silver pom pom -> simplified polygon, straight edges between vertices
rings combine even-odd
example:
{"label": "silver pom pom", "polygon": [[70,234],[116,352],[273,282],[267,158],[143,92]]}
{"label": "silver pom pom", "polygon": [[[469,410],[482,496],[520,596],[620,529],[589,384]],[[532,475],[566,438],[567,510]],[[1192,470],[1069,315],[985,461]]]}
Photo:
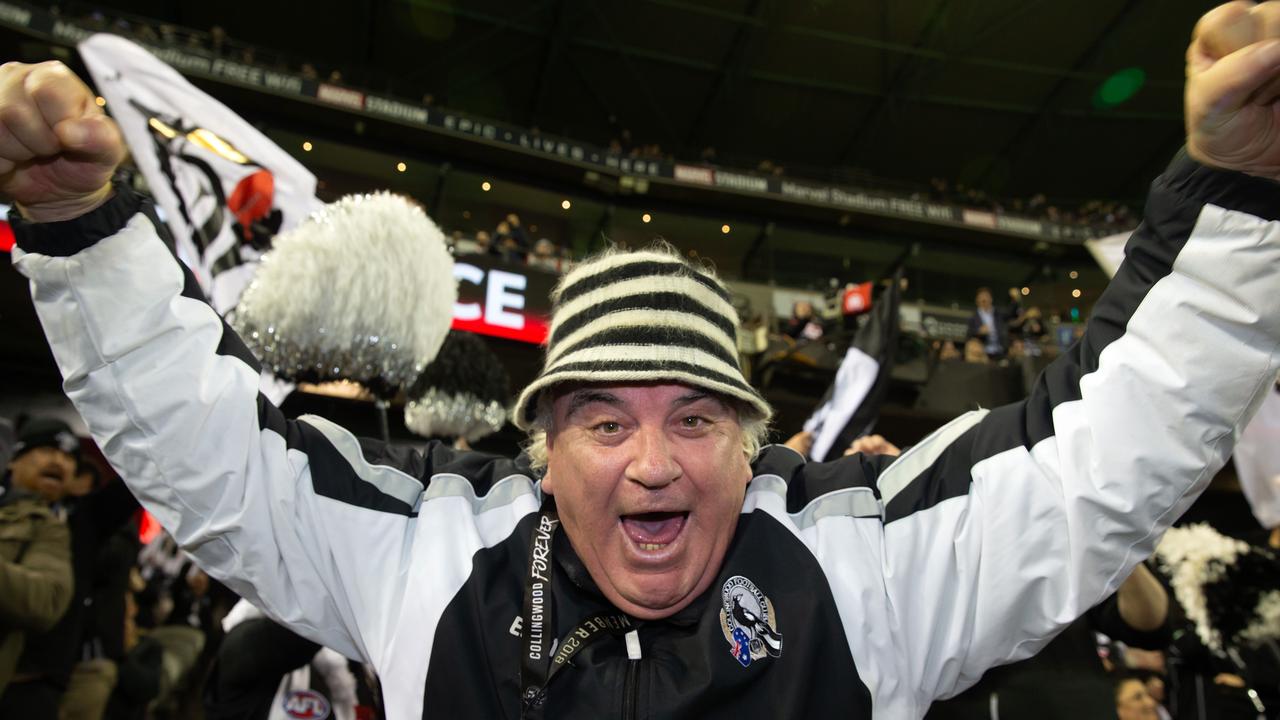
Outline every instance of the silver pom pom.
{"label": "silver pom pom", "polygon": [[506,419],[506,409],[503,403],[494,401],[486,403],[470,393],[451,394],[432,387],[419,398],[408,402],[405,409],[405,422],[408,429],[417,434],[426,437],[462,437],[472,442],[501,429]]}
{"label": "silver pom pom", "polygon": [[385,192],[346,197],[323,208],[297,227],[276,237],[231,318],[231,323],[266,366],[285,379],[319,382],[342,379],[358,382],[387,398],[410,384],[437,353],[451,322],[457,287],[452,274],[453,263],[441,231],[416,204],[400,196]]}

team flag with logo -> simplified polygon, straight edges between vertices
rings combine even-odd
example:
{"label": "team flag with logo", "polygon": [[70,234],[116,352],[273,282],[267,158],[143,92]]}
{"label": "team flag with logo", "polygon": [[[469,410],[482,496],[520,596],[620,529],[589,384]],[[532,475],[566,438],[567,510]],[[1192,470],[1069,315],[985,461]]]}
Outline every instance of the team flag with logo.
{"label": "team flag with logo", "polygon": [[115,35],[96,34],[79,43],[78,49],[109,111],[119,124],[132,155],[173,234],[178,255],[193,272],[215,309],[222,314],[233,308],[275,233],[292,228],[320,206],[313,174],[244,119],[187,81],[182,75],[139,45]]}

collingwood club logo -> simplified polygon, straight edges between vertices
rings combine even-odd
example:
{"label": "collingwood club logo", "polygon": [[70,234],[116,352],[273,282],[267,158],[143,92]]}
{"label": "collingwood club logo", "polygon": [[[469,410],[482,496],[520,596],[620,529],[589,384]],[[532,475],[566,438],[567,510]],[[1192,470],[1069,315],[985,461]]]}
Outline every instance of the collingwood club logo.
{"label": "collingwood club logo", "polygon": [[777,657],[781,655],[783,637],[777,630],[776,614],[772,602],[748,578],[741,576],[732,576],[722,586],[722,605],[720,617],[723,632],[733,656],[743,667],[747,667],[755,660],[761,660],[767,657]]}

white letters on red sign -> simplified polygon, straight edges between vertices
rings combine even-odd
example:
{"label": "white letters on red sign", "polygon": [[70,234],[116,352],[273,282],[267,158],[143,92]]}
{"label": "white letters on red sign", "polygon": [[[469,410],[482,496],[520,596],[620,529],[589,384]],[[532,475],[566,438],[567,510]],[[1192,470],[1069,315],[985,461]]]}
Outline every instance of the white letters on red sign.
{"label": "white letters on red sign", "polygon": [[496,269],[489,270],[486,283],[486,272],[476,266],[460,262],[454,262],[454,276],[457,281],[485,287],[485,300],[483,306],[474,302],[455,302],[453,317],[458,320],[469,321],[483,320],[485,324],[518,330],[525,326],[525,317],[523,313],[509,312],[509,310],[524,310],[525,298],[522,291],[527,287],[527,280],[525,276]]}

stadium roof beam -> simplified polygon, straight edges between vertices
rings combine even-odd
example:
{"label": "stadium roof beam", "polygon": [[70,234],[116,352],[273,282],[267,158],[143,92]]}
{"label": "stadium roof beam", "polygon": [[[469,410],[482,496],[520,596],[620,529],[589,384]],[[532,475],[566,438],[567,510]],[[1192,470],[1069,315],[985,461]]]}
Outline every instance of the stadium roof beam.
{"label": "stadium roof beam", "polygon": [[[719,72],[720,66],[695,59],[617,43],[610,26],[594,2],[591,7],[609,32],[609,42],[579,35],[568,40],[568,46],[615,53],[632,76],[667,135],[666,144],[675,147],[679,140],[649,85],[631,60],[653,61],[708,73]],[[778,26],[780,32],[796,32],[807,36],[890,51],[914,54],[926,59],[968,63],[1016,72],[1028,72],[1056,77],[1062,80],[1090,81],[1104,79],[1103,74],[968,57],[932,50],[913,50],[909,47],[820,29],[795,26]],[[1181,123],[1181,114],[1170,112],[1099,111],[1045,108],[1043,104],[1039,106],[934,94],[902,94],[899,101],[968,109],[974,109],[1026,115],[1060,115],[1068,117],[1103,117],[1116,120],[1161,120]],[[515,18],[502,18],[428,0],[415,0],[421,6],[495,26],[494,30],[482,35],[485,41],[505,30],[545,38],[546,29],[522,21],[545,8],[546,4],[537,4]],[[881,89],[760,70],[745,73],[746,79],[860,97],[881,97]],[[653,3],[721,16],[726,13],[671,0],[645,0]],[[480,44],[473,41],[449,54],[451,60]],[[1148,88],[1166,87],[1167,83],[1148,82]]]}
{"label": "stadium roof beam", "polygon": [[[1005,145],[1000,152],[993,154],[975,184],[980,186],[988,179],[995,168],[998,160],[1007,161],[1011,166],[1016,165],[1031,135],[1050,113],[1071,79],[1064,75],[1054,85],[1042,100],[1036,113],[1024,122]],[[1111,35],[1143,0],[1128,0],[1094,38],[1087,48],[1080,54],[1070,70],[1073,72],[1079,71],[1097,55]]]}
{"label": "stadium roof beam", "polygon": [[[749,61],[753,56],[748,50],[755,40],[764,41],[756,35],[767,35],[770,24],[761,22],[739,24],[734,31],[723,60],[699,109],[690,125],[684,144],[686,150],[696,152],[704,142],[710,117],[720,98],[726,92],[731,96],[734,87],[740,85],[745,75]],[[761,21],[767,9],[771,4],[770,0],[747,0],[747,12],[755,21]]]}
{"label": "stadium roof beam", "polygon": [[568,33],[570,9],[570,0],[553,0],[551,25],[547,35],[540,69],[536,80],[528,117],[528,124],[532,126],[539,124],[539,119],[547,94],[547,90],[551,83],[552,71],[564,47]]}
{"label": "stadium roof beam", "polygon": [[450,4],[439,3],[428,0],[422,2],[414,1],[412,5],[481,22],[491,25],[489,29],[471,37],[463,44],[454,48],[437,63],[429,63],[409,74],[410,78],[434,71],[439,67],[456,67],[460,58],[475,49],[482,49],[488,47],[493,39],[508,31],[540,36],[545,35],[545,29],[526,22],[531,18],[542,12],[554,2],[559,0],[547,0],[529,5],[523,13],[510,17],[501,17],[467,11],[457,8]]}
{"label": "stadium roof beam", "polygon": [[[899,61],[889,80],[882,88],[882,93],[872,108],[865,112],[854,127],[845,146],[837,156],[837,164],[844,164],[864,146],[869,129],[873,127],[887,107],[891,106],[908,86],[911,77],[918,69],[917,56],[907,55]],[[933,44],[941,28],[946,24],[942,21],[946,16],[950,6],[950,0],[937,0],[924,27],[919,34],[914,45],[918,48],[926,48]]]}
{"label": "stadium roof beam", "polygon": [[[780,33],[791,34],[862,48],[912,56],[933,62],[971,64],[1001,70],[1054,77],[1064,77],[1085,81],[1100,81],[1108,77],[1106,73],[1092,72],[966,55],[981,44],[975,42],[963,51],[957,52],[917,46],[821,28],[790,24],[778,24],[775,29]],[[744,24],[764,24],[746,15],[691,4],[680,0],[643,0],[647,3]],[[994,33],[1010,22],[1025,15],[1043,0],[1029,0],[1016,10],[1010,12],[999,21],[984,29],[982,33]],[[1148,83],[1148,87],[1182,90],[1182,83],[1178,82]]]}
{"label": "stadium roof beam", "polygon": [[[631,61],[631,55],[618,40],[611,24],[596,2],[587,2],[602,27],[609,41],[605,48],[617,54],[626,70],[634,79],[652,113],[665,135],[663,144],[672,147],[680,140],[662,106],[658,101],[650,84]],[[575,38],[574,45],[583,44],[581,38]]]}

